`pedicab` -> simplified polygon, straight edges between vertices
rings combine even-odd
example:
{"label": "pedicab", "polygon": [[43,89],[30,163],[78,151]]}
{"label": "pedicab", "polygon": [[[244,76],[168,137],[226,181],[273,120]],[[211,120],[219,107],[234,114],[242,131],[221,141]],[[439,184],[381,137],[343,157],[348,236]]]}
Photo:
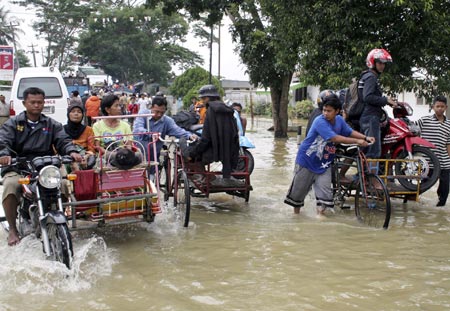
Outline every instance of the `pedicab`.
{"label": "pedicab", "polygon": [[[137,222],[153,222],[157,214],[161,213],[158,185],[153,181],[154,171],[158,169],[158,163],[150,159],[156,159],[156,142],[159,138],[159,133],[146,132],[138,135],[151,135],[149,146],[144,147],[141,142],[135,139],[136,134],[123,135],[119,137],[112,135],[97,136],[92,139],[110,138],[116,141],[107,146],[105,153],[98,156],[96,168],[88,170],[80,170],[73,172],[77,177],[69,186],[68,202],[64,203],[70,219],[69,224],[72,229],[94,228],[108,225],[125,224]],[[131,142],[131,147],[125,147],[121,144],[124,140]],[[135,158],[139,159],[138,163],[132,163]],[[136,115],[127,115],[126,118],[138,116]],[[108,116],[95,118],[97,119],[108,118]]]}
{"label": "pedicab", "polygon": [[[241,164],[239,168],[231,173],[231,181],[227,184],[220,182],[222,177],[222,165],[218,162],[214,162],[206,165],[196,162],[192,163],[185,159],[180,146],[180,140],[172,137],[159,139],[165,143],[160,153],[159,167],[156,178],[157,184],[163,194],[164,201],[168,201],[170,197],[173,197],[173,204],[178,211],[181,217],[180,221],[187,227],[189,223],[190,210],[191,204],[191,197],[204,197],[208,198],[212,193],[225,193],[234,196],[244,198],[245,202],[248,202],[252,188],[250,181],[249,158],[246,154],[240,154],[239,161]],[[187,141],[188,144],[193,142]]]}

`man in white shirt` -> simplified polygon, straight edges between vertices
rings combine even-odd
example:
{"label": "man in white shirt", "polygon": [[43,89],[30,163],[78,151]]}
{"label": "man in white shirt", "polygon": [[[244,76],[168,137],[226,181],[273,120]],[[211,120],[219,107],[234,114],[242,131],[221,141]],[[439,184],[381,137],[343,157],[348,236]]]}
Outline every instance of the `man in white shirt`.
{"label": "man in white shirt", "polygon": [[140,106],[139,111],[143,110],[144,109],[148,109],[149,103],[149,101],[147,97],[147,93],[141,93],[139,98],[136,103]]}
{"label": "man in white shirt", "polygon": [[0,95],[0,127],[9,119],[10,115],[10,104],[6,103],[5,96],[1,94]]}

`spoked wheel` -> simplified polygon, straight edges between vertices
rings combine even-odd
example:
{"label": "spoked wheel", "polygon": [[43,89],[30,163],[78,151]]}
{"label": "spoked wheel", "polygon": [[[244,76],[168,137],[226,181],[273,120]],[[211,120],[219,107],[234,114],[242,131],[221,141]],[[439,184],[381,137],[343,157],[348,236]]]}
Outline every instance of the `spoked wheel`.
{"label": "spoked wheel", "polygon": [[389,224],[391,212],[391,204],[388,191],[385,185],[379,176],[368,173],[365,177],[364,189],[356,191],[355,202],[355,211],[357,219],[371,227],[387,229]]}
{"label": "spoked wheel", "polygon": [[179,170],[176,182],[174,188],[174,206],[176,210],[176,217],[180,220],[184,227],[188,227],[190,215],[190,194],[189,181],[186,172]]}
{"label": "spoked wheel", "polygon": [[159,183],[161,191],[164,193],[164,198],[163,196],[164,201],[167,201],[172,192],[171,175],[171,165],[170,161],[167,157],[162,163],[159,168]]}
{"label": "spoked wheel", "polygon": [[66,265],[69,270],[71,267],[73,252],[73,248],[72,244],[71,235],[68,228],[66,224],[48,224],[47,226],[48,234],[52,256],[52,260],[58,261]]}
{"label": "spoked wheel", "polygon": [[[419,161],[421,169],[421,176],[422,178],[420,186],[420,192],[423,193],[434,185],[438,180],[440,173],[440,167],[439,160],[432,150],[419,146],[414,146],[412,154],[413,158],[411,158]],[[419,165],[415,162],[395,162],[395,175],[406,175],[419,176]],[[408,190],[413,191],[417,190],[419,179],[411,179],[399,178],[398,180],[400,184]],[[397,159],[411,159],[405,151],[400,153]]]}

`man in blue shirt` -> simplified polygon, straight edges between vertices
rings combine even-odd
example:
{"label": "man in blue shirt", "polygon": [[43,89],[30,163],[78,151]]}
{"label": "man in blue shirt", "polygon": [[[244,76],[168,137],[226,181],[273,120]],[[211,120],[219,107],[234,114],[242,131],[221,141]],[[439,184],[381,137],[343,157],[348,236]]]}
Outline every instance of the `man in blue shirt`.
{"label": "man in blue shirt", "polygon": [[[183,129],[177,125],[173,119],[165,115],[167,108],[167,101],[165,97],[161,96],[155,96],[152,101],[150,110],[146,108],[140,109],[139,114],[150,114],[154,115],[148,120],[148,117],[137,117],[133,126],[133,133],[135,134],[149,132],[159,132],[161,137],[170,136],[174,136],[178,138],[183,137],[192,140],[196,140],[198,137],[194,134]],[[143,137],[139,134],[138,140],[142,140],[145,148],[151,139],[147,136]],[[159,154],[164,142],[158,140],[156,143],[157,156],[159,159]]]}
{"label": "man in blue shirt", "polygon": [[326,208],[334,208],[331,182],[331,167],[336,151],[335,143],[356,144],[360,146],[368,146],[369,143],[375,143],[375,138],[366,136],[358,132],[351,129],[340,115],[341,103],[339,99],[336,95],[332,94],[324,99],[323,104],[323,113],[315,119],[307,136],[300,146],[296,159],[294,178],[284,202],[294,207],[294,213],[298,214],[303,206],[305,197],[313,185],[317,204],[317,210],[319,214],[323,214]]}

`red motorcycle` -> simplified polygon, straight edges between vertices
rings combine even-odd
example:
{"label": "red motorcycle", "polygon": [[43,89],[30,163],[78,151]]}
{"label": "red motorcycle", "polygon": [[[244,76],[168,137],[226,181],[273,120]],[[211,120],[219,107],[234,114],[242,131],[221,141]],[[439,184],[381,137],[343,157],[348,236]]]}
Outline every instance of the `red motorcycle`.
{"label": "red motorcycle", "polygon": [[[424,192],[432,187],[438,180],[440,173],[440,166],[438,158],[430,148],[437,148],[434,144],[420,137],[420,127],[407,118],[413,114],[413,110],[406,102],[399,102],[397,107],[393,109],[394,118],[389,118],[385,111],[383,120],[386,125],[383,131],[386,133],[382,139],[382,157],[394,159],[414,159],[419,160],[422,177],[420,187],[420,193]],[[417,162],[396,162],[394,166],[395,175],[408,175],[417,176],[419,172],[419,166]],[[403,187],[414,192],[417,188],[418,179],[411,179],[399,178],[398,181]]]}

